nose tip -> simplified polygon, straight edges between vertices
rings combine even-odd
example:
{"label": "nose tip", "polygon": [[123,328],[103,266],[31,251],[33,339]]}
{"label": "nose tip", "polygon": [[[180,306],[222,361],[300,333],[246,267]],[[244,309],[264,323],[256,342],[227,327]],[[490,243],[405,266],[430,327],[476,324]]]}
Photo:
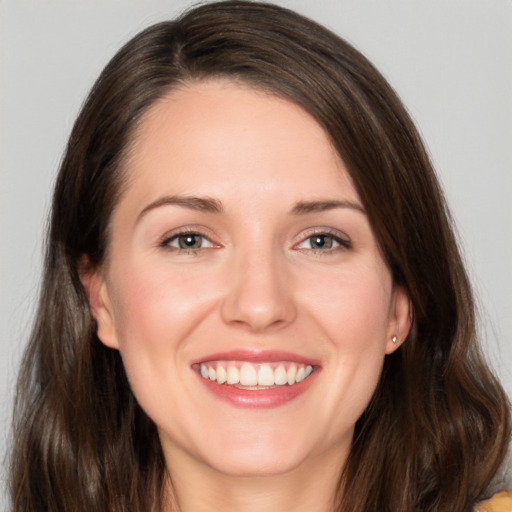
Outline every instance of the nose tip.
{"label": "nose tip", "polygon": [[232,268],[230,273],[228,289],[222,305],[222,315],[225,322],[246,328],[253,332],[259,332],[271,329],[279,329],[291,323],[295,318],[296,310],[289,281],[284,271],[275,264],[260,259],[256,262],[251,262],[240,265],[237,271]]}
{"label": "nose tip", "polygon": [[268,304],[264,305],[256,303],[244,303],[239,301],[237,304],[237,310],[233,316],[231,314],[230,323],[247,326],[252,332],[258,332],[266,330],[270,328],[278,328],[287,323],[286,315],[282,303]]}

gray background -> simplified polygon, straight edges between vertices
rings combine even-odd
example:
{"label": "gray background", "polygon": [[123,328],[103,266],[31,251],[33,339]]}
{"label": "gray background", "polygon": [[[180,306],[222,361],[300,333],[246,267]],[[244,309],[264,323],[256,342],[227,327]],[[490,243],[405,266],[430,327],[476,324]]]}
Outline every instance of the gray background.
{"label": "gray background", "polygon": [[[487,353],[512,396],[512,88],[512,0],[385,0],[291,0],[277,2],[311,16],[352,42],[375,63],[399,93],[417,123],[434,160],[458,226],[461,243],[480,304],[482,339]],[[55,0],[0,0],[0,410],[0,458],[8,445],[10,414],[16,368],[30,329],[39,282],[43,236],[52,185],[65,143],[78,110],[96,76],[121,44],[148,24],[172,17],[192,2],[188,1]],[[7,507],[0,488],[0,510]]]}

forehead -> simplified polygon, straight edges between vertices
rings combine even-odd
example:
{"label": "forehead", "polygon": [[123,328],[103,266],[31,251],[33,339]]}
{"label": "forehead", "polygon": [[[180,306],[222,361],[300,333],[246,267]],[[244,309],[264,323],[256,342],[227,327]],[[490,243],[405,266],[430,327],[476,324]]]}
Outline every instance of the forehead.
{"label": "forehead", "polygon": [[302,108],[291,101],[247,85],[226,80],[211,80],[191,83],[171,91],[149,108],[139,123],[134,135],[125,168],[133,188],[155,195],[163,188],[173,188],[172,193],[207,193],[221,196],[235,187],[239,191],[254,195],[257,191],[264,192],[267,183],[269,191],[276,179],[281,180],[282,188],[293,194],[325,196],[333,192],[333,186],[343,188],[347,199],[356,200],[357,195],[342,161],[324,130],[313,117]]}

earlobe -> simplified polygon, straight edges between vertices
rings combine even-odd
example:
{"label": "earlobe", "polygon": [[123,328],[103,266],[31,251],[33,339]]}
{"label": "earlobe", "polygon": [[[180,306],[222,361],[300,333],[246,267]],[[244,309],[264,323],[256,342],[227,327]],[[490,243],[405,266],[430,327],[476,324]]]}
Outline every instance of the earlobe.
{"label": "earlobe", "polygon": [[412,323],[412,316],[413,314],[411,301],[405,289],[401,286],[395,286],[393,293],[388,331],[388,336],[386,344],[386,355],[394,352],[406,339],[410,331]]}
{"label": "earlobe", "polygon": [[113,312],[106,281],[100,269],[92,267],[87,257],[83,256],[80,262],[80,279],[85,290],[89,303],[91,313],[97,324],[97,335],[101,342],[108,347],[117,349],[119,348]]}

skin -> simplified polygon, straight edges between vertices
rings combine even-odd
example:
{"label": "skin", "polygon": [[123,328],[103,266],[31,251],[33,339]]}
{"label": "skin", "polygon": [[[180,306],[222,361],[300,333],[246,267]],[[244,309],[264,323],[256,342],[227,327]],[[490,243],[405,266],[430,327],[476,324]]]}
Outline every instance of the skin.
{"label": "skin", "polygon": [[[354,424],[368,403],[377,384],[385,355],[396,349],[409,332],[409,300],[403,289],[394,286],[359,198],[342,161],[323,130],[312,117],[292,102],[238,83],[220,80],[192,83],[174,91],[151,107],[137,130],[126,168],[128,182],[112,215],[109,254],[104,266],[83,275],[102,343],[120,351],[135,397],[157,426],[180,511],[225,510],[331,510],[331,500],[352,440]],[[320,362],[307,391],[287,404],[268,409],[237,408],[219,399],[207,390],[190,364],[211,353],[236,349],[288,351]],[[194,208],[184,204],[168,204],[175,197],[209,198],[222,212]],[[177,235],[183,229],[197,233],[198,250],[180,250]],[[337,201],[342,205],[297,213],[297,203]],[[312,246],[312,235],[322,236],[323,248]]]}

